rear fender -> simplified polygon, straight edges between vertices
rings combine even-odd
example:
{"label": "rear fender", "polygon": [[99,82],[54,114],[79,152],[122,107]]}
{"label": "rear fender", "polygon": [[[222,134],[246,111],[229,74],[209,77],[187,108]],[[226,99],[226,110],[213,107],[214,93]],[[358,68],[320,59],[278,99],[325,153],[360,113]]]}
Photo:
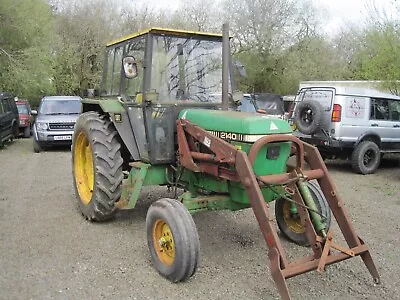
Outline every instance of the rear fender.
{"label": "rear fender", "polygon": [[115,127],[123,143],[133,160],[140,160],[140,157],[134,134],[131,125],[128,114],[125,108],[121,102],[117,100],[109,99],[82,99],[82,112],[95,111],[101,114],[105,114],[109,116]]}
{"label": "rear fender", "polygon": [[368,132],[365,132],[361,135],[359,137],[356,142],[354,147],[359,146],[357,145],[364,141],[371,141],[377,144],[380,149],[381,147],[381,139],[379,135],[375,132],[371,131],[366,131]]}

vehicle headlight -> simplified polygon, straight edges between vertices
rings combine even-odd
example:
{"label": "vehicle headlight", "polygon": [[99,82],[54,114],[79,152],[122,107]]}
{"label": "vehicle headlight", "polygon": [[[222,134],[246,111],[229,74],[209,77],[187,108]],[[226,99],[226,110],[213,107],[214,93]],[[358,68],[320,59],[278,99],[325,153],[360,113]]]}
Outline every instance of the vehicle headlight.
{"label": "vehicle headlight", "polygon": [[36,125],[38,130],[47,130],[48,128],[48,124],[44,122],[37,122]]}

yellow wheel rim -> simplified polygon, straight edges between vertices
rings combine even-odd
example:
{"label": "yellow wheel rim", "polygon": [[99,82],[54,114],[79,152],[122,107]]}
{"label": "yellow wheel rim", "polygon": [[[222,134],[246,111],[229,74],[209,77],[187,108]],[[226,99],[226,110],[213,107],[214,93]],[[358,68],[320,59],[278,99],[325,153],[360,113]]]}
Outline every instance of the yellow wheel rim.
{"label": "yellow wheel rim", "polygon": [[290,202],[286,200],[283,206],[283,217],[286,224],[290,230],[296,233],[301,234],[305,232],[305,228],[302,225],[300,221],[300,218],[293,218],[293,216],[290,210]]}
{"label": "yellow wheel rim", "polygon": [[74,173],[77,189],[81,200],[86,206],[91,200],[94,187],[94,171],[92,151],[90,144],[86,135],[82,132],[80,132],[75,142],[74,149]]}
{"label": "yellow wheel rim", "polygon": [[175,248],[173,236],[170,228],[167,223],[160,219],[155,222],[153,229],[153,238],[154,248],[156,252],[158,257],[163,264],[168,265],[172,265],[175,257]]}

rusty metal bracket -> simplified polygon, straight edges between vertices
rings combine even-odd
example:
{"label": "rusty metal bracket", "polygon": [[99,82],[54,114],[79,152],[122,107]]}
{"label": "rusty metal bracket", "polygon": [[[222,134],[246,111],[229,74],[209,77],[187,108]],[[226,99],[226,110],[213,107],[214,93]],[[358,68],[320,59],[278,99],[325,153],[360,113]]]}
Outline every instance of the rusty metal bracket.
{"label": "rusty metal bracket", "polygon": [[[360,255],[373,278],[375,283],[380,283],[380,278],[367,246],[357,235],[350,220],[344,208],[343,201],[338,194],[326,167],[317,149],[293,136],[280,134],[262,137],[253,144],[248,155],[225,141],[211,134],[187,120],[179,119],[177,123],[177,131],[180,161],[182,166],[194,172],[203,172],[221,178],[241,183],[245,189],[255,216],[268,248],[271,268],[271,273],[282,299],[289,300],[290,296],[286,283],[286,279],[314,270],[322,272],[325,266]],[[264,199],[260,189],[260,185],[282,185],[286,185],[289,190],[293,192],[293,200],[297,205],[301,223],[305,229],[305,233],[313,251],[313,255],[301,258],[293,262],[289,262],[284,249],[277,234],[274,219]],[[333,242],[333,232],[329,231],[325,238],[318,236],[315,230],[305,203],[295,182],[300,179],[305,180],[317,180],[333,214],[346,241],[348,248]],[[260,149],[269,143],[275,142],[292,142],[291,154],[296,155],[297,165],[291,172],[264,176],[256,177],[253,170],[253,164]],[[310,170],[304,170],[305,162],[310,166]],[[197,147],[194,141],[200,143],[203,147]],[[340,252],[332,253],[331,249],[335,249]]]}

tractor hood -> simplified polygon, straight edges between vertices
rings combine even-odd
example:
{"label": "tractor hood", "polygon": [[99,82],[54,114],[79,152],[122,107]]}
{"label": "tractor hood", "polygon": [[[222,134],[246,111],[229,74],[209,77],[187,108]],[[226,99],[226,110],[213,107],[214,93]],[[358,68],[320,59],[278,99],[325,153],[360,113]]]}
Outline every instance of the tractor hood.
{"label": "tractor hood", "polygon": [[287,121],[270,117],[266,115],[262,115],[251,113],[247,113],[234,111],[218,110],[196,109],[184,109],[179,113],[179,118],[188,120],[206,130],[213,131],[229,132],[243,134],[257,135],[280,134],[291,133],[292,129]]}

